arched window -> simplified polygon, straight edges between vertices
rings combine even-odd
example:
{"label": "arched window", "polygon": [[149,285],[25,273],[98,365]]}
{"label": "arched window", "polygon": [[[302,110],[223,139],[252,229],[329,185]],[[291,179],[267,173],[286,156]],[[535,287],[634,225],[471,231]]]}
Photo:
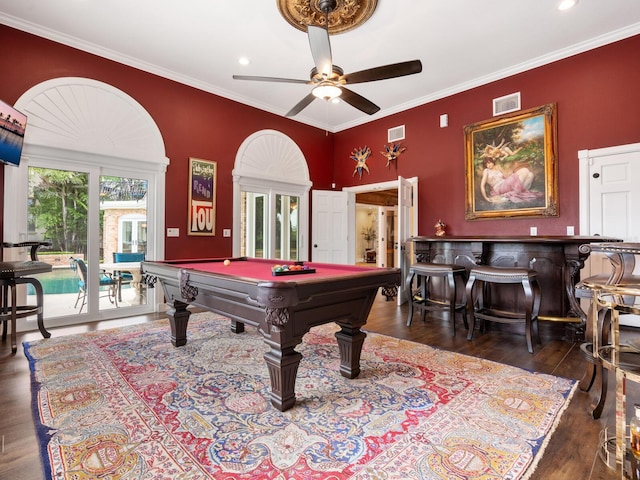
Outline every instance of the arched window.
{"label": "arched window", "polygon": [[[5,201],[5,241],[39,240],[48,233],[29,214],[35,196],[34,189],[44,185],[47,178],[70,178],[80,200],[72,206],[64,206],[65,212],[74,207],[83,217],[63,234],[55,235],[62,238],[61,245],[72,249],[70,254],[80,254],[98,278],[99,263],[112,260],[105,258],[105,237],[119,234],[116,226],[109,231],[101,222],[105,182],[121,185],[144,185],[144,192],[140,192],[138,203],[144,203],[148,224],[154,226],[144,241],[148,259],[164,258],[164,204],[165,174],[168,163],[161,134],[154,120],[138,102],[123,92],[107,84],[86,78],[68,77],[49,80],[34,86],[23,94],[14,106],[27,115],[27,126],[22,159],[20,168],[5,168],[5,196],[13,201]],[[122,308],[114,308],[99,301],[99,284],[89,282],[88,308],[81,313],[72,306],[61,312],[49,305],[45,294],[45,316],[60,317],[47,322],[52,326],[83,322],[123,315]],[[148,304],[131,306],[141,312],[152,311],[159,301],[150,297]],[[69,252],[65,252],[67,256],[64,260],[68,269]]]}
{"label": "arched window", "polygon": [[309,191],[311,187],[307,163],[301,150],[289,137],[275,130],[264,130],[255,133],[247,138],[240,147],[237,154],[233,172],[234,190],[234,224],[233,255],[290,260],[308,260]]}

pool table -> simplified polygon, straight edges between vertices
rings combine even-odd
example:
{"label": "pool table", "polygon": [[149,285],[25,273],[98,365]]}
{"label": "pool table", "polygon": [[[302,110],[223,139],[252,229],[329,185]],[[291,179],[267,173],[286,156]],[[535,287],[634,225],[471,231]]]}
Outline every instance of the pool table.
{"label": "pool table", "polygon": [[365,324],[379,287],[392,287],[400,284],[400,270],[393,268],[377,268],[308,262],[303,272],[273,275],[272,268],[278,264],[293,264],[293,262],[242,257],[229,259],[210,259],[142,262],[141,268],[148,286],[157,281],[161,286],[170,309],[168,313],[173,346],[186,345],[187,337],[186,332],[190,312],[186,307],[193,305],[221,314],[231,319],[231,330],[238,333],[244,332],[244,323],[257,327],[270,349],[264,356],[269,371],[271,383],[271,403],[282,412],[295,405],[295,383],[298,368],[302,355],[294,349],[302,340],[303,335],[315,326],[332,322],[339,324],[340,330],[335,334],[340,350],[340,373],[346,378],[356,378],[360,372],[360,354],[366,334],[359,329]]}

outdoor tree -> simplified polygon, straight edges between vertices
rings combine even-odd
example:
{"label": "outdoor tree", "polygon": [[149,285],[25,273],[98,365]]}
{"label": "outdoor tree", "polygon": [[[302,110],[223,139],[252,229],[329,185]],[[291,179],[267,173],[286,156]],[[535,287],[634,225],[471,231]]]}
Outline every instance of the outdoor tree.
{"label": "outdoor tree", "polygon": [[68,251],[78,253],[86,253],[88,205],[88,187],[87,174],[69,171],[40,168],[29,168],[29,183],[30,189],[29,215],[30,227],[52,243],[52,249],[58,251]]}

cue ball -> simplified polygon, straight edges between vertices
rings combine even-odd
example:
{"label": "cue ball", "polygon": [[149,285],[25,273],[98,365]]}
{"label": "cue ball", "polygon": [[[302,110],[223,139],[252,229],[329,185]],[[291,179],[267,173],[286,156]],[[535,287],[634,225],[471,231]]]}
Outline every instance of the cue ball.
{"label": "cue ball", "polygon": [[230,263],[230,260],[226,259],[228,260],[224,260],[223,264],[226,266],[230,265],[231,261]]}

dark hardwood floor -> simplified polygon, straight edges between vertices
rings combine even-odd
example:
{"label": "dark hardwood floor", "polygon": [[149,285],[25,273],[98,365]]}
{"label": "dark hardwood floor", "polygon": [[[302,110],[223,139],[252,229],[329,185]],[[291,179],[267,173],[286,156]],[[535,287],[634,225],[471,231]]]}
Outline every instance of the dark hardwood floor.
{"label": "dark hardwood floor", "polygon": [[[477,334],[471,343],[466,340],[466,332],[458,316],[457,337],[452,337],[449,322],[444,314],[429,315],[424,324],[417,314],[411,327],[406,326],[408,306],[398,307],[379,294],[365,328],[370,331],[427,344],[439,348],[479,357],[527,369],[580,380],[584,372],[584,362],[578,344],[562,340],[562,330],[558,325],[541,324],[542,346],[537,346],[533,355],[527,352],[523,333],[502,330],[497,326],[482,334]],[[551,438],[531,480],[580,480],[621,478],[620,474],[607,467],[598,456],[599,434],[604,427],[615,425],[614,403],[615,394],[610,385],[608,400],[601,419],[593,420],[587,413],[591,395],[577,390],[556,431]],[[38,443],[32,419],[30,393],[30,376],[28,364],[20,345],[17,355],[11,356],[9,343],[0,344],[0,479],[42,480]],[[51,329],[52,335],[57,336],[148,321],[165,317],[160,314],[101,322],[84,326]],[[639,391],[635,385],[629,385],[627,405],[630,411]],[[40,338],[38,332],[30,332],[19,336],[19,342]]]}

